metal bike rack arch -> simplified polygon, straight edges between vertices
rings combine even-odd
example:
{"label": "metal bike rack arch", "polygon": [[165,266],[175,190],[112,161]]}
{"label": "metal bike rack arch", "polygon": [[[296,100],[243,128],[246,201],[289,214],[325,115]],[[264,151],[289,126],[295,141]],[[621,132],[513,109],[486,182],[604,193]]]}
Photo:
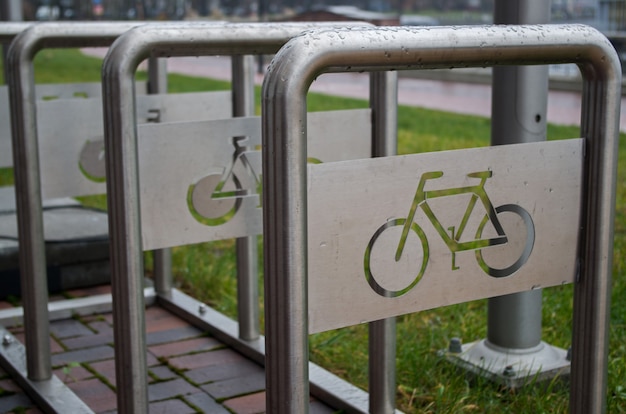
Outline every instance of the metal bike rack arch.
{"label": "metal bike rack arch", "polygon": [[609,41],[595,29],[580,25],[529,25],[521,26],[357,29],[313,32],[293,39],[275,56],[263,86],[264,241],[265,245],[266,312],[267,370],[267,411],[274,413],[307,413],[308,386],[307,347],[308,326],[307,265],[307,176],[306,161],[306,93],[315,77],[326,72],[448,68],[453,67],[577,63],[584,78],[581,133],[586,142],[583,184],[582,231],[578,252],[580,267],[575,282],[574,333],[571,372],[570,411],[578,413],[603,412],[605,407],[606,374],[613,233],[621,74],[619,59]]}
{"label": "metal bike rack arch", "polygon": [[[3,49],[3,64],[5,57],[6,53],[6,49],[9,45],[13,38],[23,31],[29,27],[34,23],[22,22],[3,22],[0,28],[0,43]],[[4,68],[5,84],[6,82],[6,63]]]}
{"label": "metal bike rack arch", "polygon": [[[65,22],[63,23],[9,24],[0,28],[0,36],[8,40],[20,35],[12,48],[8,68],[11,82],[20,86],[19,92],[13,89],[12,97],[16,110],[13,119],[21,136],[26,145],[19,147],[22,158],[28,160],[28,168],[21,164],[22,176],[15,178],[18,186],[29,183],[30,190],[17,192],[32,210],[19,212],[25,224],[21,228],[30,230],[30,234],[19,233],[19,237],[27,247],[20,250],[21,260],[45,270],[46,262],[40,263],[43,244],[43,234],[41,216],[41,183],[37,152],[22,151],[24,146],[38,151],[36,114],[37,108],[32,98],[33,89],[36,96],[51,94],[57,96],[59,87],[36,86],[32,84],[32,61],[37,52],[46,47],[72,47],[109,46],[117,36],[132,28],[147,23],[143,22]],[[39,404],[62,411],[63,406],[73,407],[70,411],[80,411],[88,409],[51,374],[50,366],[49,337],[44,331],[48,331],[48,311],[51,319],[69,317],[73,313],[88,313],[111,308],[110,295],[103,295],[79,301],[64,301],[55,304],[48,310],[47,291],[46,275],[35,272],[30,268],[20,273],[29,286],[38,286],[37,292],[25,288],[24,310],[18,309],[3,313],[2,320],[25,320],[32,329],[26,329],[26,348],[22,347],[12,340],[12,347],[3,356],[13,368],[13,373],[20,383]],[[150,94],[164,93],[166,82],[164,61],[150,56],[148,65]],[[155,251],[155,279],[166,280],[170,275],[171,262],[168,250]],[[166,109],[179,102],[170,100],[170,95],[152,97],[141,95],[143,105],[160,105],[161,99]],[[69,91],[70,96],[76,91],[82,92],[89,84],[79,84]],[[153,301],[153,289],[145,289],[148,300]],[[195,104],[201,103],[202,97],[190,97]],[[21,367],[25,354],[28,367]],[[158,26],[168,26],[170,22],[158,22]],[[202,26],[222,24],[219,20]],[[2,334],[11,337],[10,333],[2,328]],[[97,95],[103,89],[98,83]],[[166,117],[177,117],[181,114],[173,114]],[[32,195],[40,195],[34,200]],[[185,112],[184,116],[193,116]]]}
{"label": "metal bike rack arch", "polygon": [[[141,285],[143,274],[141,255],[142,249],[140,220],[137,136],[134,111],[126,109],[134,107],[133,78],[139,62],[148,55],[168,57],[179,56],[274,54],[286,41],[307,29],[323,26],[329,27],[329,23],[316,24],[235,24],[212,28],[186,25],[165,27],[145,26],[131,30],[115,42],[110,49],[103,67],[106,156],[108,176],[109,211],[111,223],[112,269],[118,410],[122,412],[145,412],[147,406],[143,328],[143,299]],[[375,98],[379,104],[376,115],[380,120],[372,134],[379,137],[373,145],[377,154],[395,153],[395,115],[386,121],[382,108],[393,103],[395,109],[395,75],[375,75],[372,83],[376,89]],[[196,301],[173,289],[158,296],[159,302],[170,309],[213,329],[215,335],[223,318]],[[363,411],[363,393],[335,378],[330,385],[317,387],[318,394],[353,410]],[[264,357],[264,346],[260,340],[246,341],[236,338],[236,332],[217,332],[218,337],[259,362]],[[329,377],[324,371],[312,365],[312,375],[322,382]],[[350,394],[348,400],[341,402],[345,390]],[[243,98],[240,102],[244,108],[249,106]],[[387,401],[393,398],[385,395],[380,399]],[[380,394],[389,393],[388,388]]]}
{"label": "metal bike rack arch", "polygon": [[[92,22],[88,23],[44,23],[32,25],[16,36],[11,45],[7,58],[7,66],[10,100],[12,108],[11,115],[14,161],[15,183],[21,189],[16,194],[16,204],[18,216],[18,237],[20,241],[20,271],[22,284],[23,318],[25,329],[25,347],[20,351],[7,352],[3,355],[13,365],[17,380],[39,404],[52,410],[86,412],[90,410],[52,374],[50,358],[50,344],[48,314],[48,295],[40,181],[35,98],[35,89],[32,62],[35,56],[42,48],[69,47],[109,46],[117,36],[142,23],[132,22]],[[26,367],[20,366],[25,351]],[[10,335],[3,328],[3,335]]]}

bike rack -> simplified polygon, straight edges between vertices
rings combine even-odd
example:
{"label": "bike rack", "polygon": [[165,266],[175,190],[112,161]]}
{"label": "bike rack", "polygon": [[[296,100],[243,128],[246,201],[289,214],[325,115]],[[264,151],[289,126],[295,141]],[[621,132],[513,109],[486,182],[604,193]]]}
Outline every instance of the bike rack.
{"label": "bike rack", "polygon": [[[27,84],[32,77],[32,61],[36,53],[46,47],[70,47],[109,46],[116,37],[143,22],[101,22],[95,23],[46,23],[34,25],[18,24],[3,26],[0,36],[4,35],[7,40],[18,35],[17,30],[23,28],[25,32],[12,47],[13,59],[18,61],[17,69],[9,64],[9,75],[15,84],[24,86],[20,90],[23,94],[13,91],[14,106],[21,123],[17,126],[27,142],[37,152],[23,154],[29,163],[36,163],[37,169],[25,167],[25,182],[32,183],[31,192],[21,193],[25,198],[36,202],[29,204],[33,209],[21,218],[38,238],[34,239],[20,234],[18,239],[25,240],[26,248],[20,250],[21,259],[32,264],[37,258],[31,246],[43,246],[43,231],[34,231],[33,214],[41,215],[41,205],[35,200],[29,199],[30,194],[43,192],[44,196],[56,196],[55,191],[62,196],[96,194],[105,186],[85,187],[84,181],[79,181],[78,190],[71,187],[76,181],[63,182],[59,190],[59,182],[50,184],[39,180],[49,178],[50,166],[38,163],[38,153],[37,121],[32,116],[37,112],[53,124],[57,122],[58,112],[66,113],[67,108],[55,101],[35,103],[29,94],[35,88],[35,97],[69,98],[78,93],[81,97],[95,95],[101,97],[102,86],[98,84],[46,85]],[[166,86],[165,60],[149,57],[150,95],[140,95],[139,100],[142,112],[148,113],[156,107],[161,121],[186,119],[208,116],[207,108],[218,107],[210,100],[223,102],[229,92],[205,93],[194,93],[171,95],[164,94]],[[66,392],[63,384],[54,377],[48,380],[33,379],[34,374],[44,379],[50,360],[49,352],[43,354],[39,348],[49,350],[48,344],[36,342],[47,336],[27,328],[27,351],[11,338],[12,349],[1,356],[7,360],[19,382],[41,406],[58,408],[67,403],[50,398],[50,393],[45,387],[53,383],[53,392],[60,395]],[[94,297],[77,302],[73,300],[47,305],[47,284],[43,286],[37,282],[31,282],[41,288],[36,295],[45,295],[34,306],[26,296],[24,309],[14,309],[1,312],[0,322],[34,321],[42,332],[48,328],[48,315],[51,320],[65,318],[72,312],[80,314],[111,309],[111,295]],[[101,99],[86,98],[75,110],[82,115],[80,119],[83,130],[103,129],[102,118],[92,116],[97,112],[101,112]],[[160,280],[171,278],[169,251],[162,249],[155,252],[155,279]],[[45,144],[46,136],[56,138],[54,131],[45,130],[39,134]],[[151,303],[154,297],[153,288],[145,290],[147,301]],[[194,106],[192,111],[181,112],[178,107],[182,104]],[[21,366],[23,362],[21,358],[26,351],[29,370]],[[222,118],[226,113],[222,107],[213,116]],[[30,365],[38,369],[44,368],[43,375],[34,373]],[[79,399],[74,410],[86,409]],[[22,271],[22,279],[32,280],[32,276]],[[144,84],[140,82],[134,89],[143,92]],[[12,338],[9,332],[2,329],[3,337]],[[77,102],[63,100],[64,105],[71,106]],[[71,138],[71,134],[66,133],[60,136],[64,139]],[[75,397],[70,392],[67,401],[74,401]],[[75,156],[65,164],[74,165]],[[70,177],[74,175],[75,169],[70,168]],[[39,275],[47,282],[45,273]],[[157,23],[163,27],[171,23]],[[58,174],[58,166],[51,169]],[[33,342],[38,347],[33,352]],[[21,182],[16,176],[17,186]],[[41,265],[45,270],[45,260]],[[214,25],[222,22],[210,22]]]}
{"label": "bike rack", "polygon": [[[107,185],[110,219],[115,225],[111,228],[112,280],[114,307],[114,325],[118,411],[124,413],[145,412],[147,408],[143,296],[141,285],[143,279],[141,214],[138,192],[140,187],[135,113],[121,108],[134,107],[133,78],[138,65],[150,52],[155,56],[179,56],[272,54],[291,38],[310,28],[330,25],[324,24],[233,24],[214,28],[186,25],[162,27],[146,26],[135,28],[119,38],[110,48],[103,67],[106,157],[108,176]],[[265,354],[262,338],[258,337],[248,340],[237,335],[237,324],[175,289],[164,289],[157,298],[160,304],[197,325],[209,330],[218,338],[258,362],[262,362]],[[386,105],[395,109],[395,76],[391,74],[380,74],[373,77],[372,86],[377,90],[371,94],[377,102],[373,134],[378,137],[373,144],[375,154],[395,154],[395,113],[382,111]],[[353,411],[365,412],[363,392],[311,364],[312,379],[317,397]],[[243,96],[235,93],[234,108],[251,108],[250,95]],[[387,401],[393,400],[394,387],[384,386],[379,399]],[[390,324],[385,324],[387,331],[376,339],[388,345],[390,341],[388,331]],[[389,350],[375,344],[374,349],[384,354],[389,360]],[[249,114],[249,109],[235,109],[235,116]],[[238,262],[238,268],[249,268],[251,264]],[[388,372],[386,366],[379,368],[381,372]],[[247,286],[257,282],[246,281]],[[393,354],[390,361],[396,360]]]}
{"label": "bike rack", "polygon": [[[16,196],[21,282],[22,280],[23,320],[25,328],[25,347],[20,346],[3,327],[2,334],[8,346],[3,347],[1,356],[9,366],[18,383],[30,394],[39,405],[53,411],[90,412],[89,408],[68,389],[59,379],[52,375],[50,357],[48,298],[45,252],[43,233],[42,204],[37,135],[36,106],[36,88],[34,84],[32,61],[37,52],[46,47],[71,47],[108,46],[116,37],[140,23],[134,22],[92,23],[49,23],[32,25],[15,37],[8,52],[7,67],[11,112],[15,181],[17,189]],[[67,313],[74,305],[69,305],[57,309],[60,314]],[[100,302],[94,301],[89,306],[99,306]]]}
{"label": "bike rack", "polygon": [[[578,249],[571,249],[579,266],[575,281],[574,322],[571,373],[570,411],[577,413],[603,412],[605,408],[606,375],[614,213],[621,75],[619,60],[609,41],[597,30],[581,25],[529,25],[517,26],[442,27],[434,28],[388,28],[314,31],[293,39],[275,56],[263,85],[263,131],[265,279],[266,344],[269,357],[266,364],[267,410],[273,413],[307,413],[308,397],[307,337],[309,333],[308,275],[307,258],[309,254],[307,215],[307,203],[306,132],[301,128],[306,119],[306,93],[315,77],[326,72],[368,71],[510,65],[541,65],[555,63],[577,63],[584,77],[583,104],[581,110],[581,134],[586,145],[584,160],[577,161],[583,172],[582,187],[582,228]],[[481,294],[485,297],[499,294],[497,289]],[[341,172],[350,172],[350,163],[344,163]],[[362,273],[363,259],[355,265]],[[381,311],[380,317],[388,317],[388,312]],[[370,289],[363,276],[361,284]]]}

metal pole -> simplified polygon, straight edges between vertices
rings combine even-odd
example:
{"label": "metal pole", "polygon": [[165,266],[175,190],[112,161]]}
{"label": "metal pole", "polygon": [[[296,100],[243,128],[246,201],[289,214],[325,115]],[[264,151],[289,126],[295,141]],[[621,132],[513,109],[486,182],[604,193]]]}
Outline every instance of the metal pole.
{"label": "metal pole", "polygon": [[21,0],[6,0],[0,3],[0,14],[1,20],[6,21],[23,21],[22,2]]}
{"label": "metal pole", "polygon": [[[166,295],[170,293],[173,286],[172,265],[172,253],[170,248],[155,250],[153,254],[154,279],[155,289],[158,295]],[[167,59],[151,56],[148,60],[148,94],[162,94],[167,93],[168,86],[167,81]]]}
{"label": "metal pole", "polygon": [[[5,21],[23,21],[23,18],[21,0],[7,0],[0,3],[0,20]],[[2,45],[4,76],[4,82],[6,85],[7,73],[7,69],[6,60],[9,42],[3,42]]]}
{"label": "metal pole", "polygon": [[[259,318],[258,265],[258,248],[256,236],[237,238],[236,243],[237,267],[237,278],[238,282],[237,293],[238,318],[239,326],[239,338],[248,341],[258,339],[260,335]],[[253,116],[255,111],[254,88],[254,58],[250,55],[234,55],[231,60],[233,103],[233,117]]]}
{"label": "metal pole", "polygon": [[[393,413],[395,408],[396,369],[395,365],[396,355],[396,318],[388,318],[369,323],[369,412],[382,414]],[[397,155],[397,72],[373,72],[370,76],[370,106],[372,110],[372,157],[378,157]]]}
{"label": "metal pole", "polygon": [[[537,289],[488,299],[487,338],[461,346],[455,339],[451,340],[449,350],[452,361],[511,387],[527,385],[529,376],[542,380],[569,373],[569,363],[566,351],[541,341],[542,303],[542,289]],[[546,117],[548,82],[548,66],[508,66],[498,65],[493,68],[492,113],[492,145],[537,142],[546,140]],[[496,1],[494,13],[495,24],[545,23],[549,21],[550,3],[537,0]]]}
{"label": "metal pole", "polygon": [[[548,82],[548,66],[499,66],[493,68],[492,113],[492,145],[541,141],[546,139],[546,117]],[[528,349],[538,346],[541,341],[541,324],[542,290],[531,291],[489,299],[488,304],[488,319],[487,338],[490,343],[499,347],[511,349]],[[550,14],[550,3],[542,0],[500,0],[495,2],[494,24],[533,24],[548,23]]]}

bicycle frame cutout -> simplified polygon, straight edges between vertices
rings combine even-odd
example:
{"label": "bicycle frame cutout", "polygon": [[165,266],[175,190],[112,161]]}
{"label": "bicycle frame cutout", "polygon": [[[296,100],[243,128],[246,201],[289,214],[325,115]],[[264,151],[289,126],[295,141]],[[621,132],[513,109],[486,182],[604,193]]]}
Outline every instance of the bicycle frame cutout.
{"label": "bicycle frame cutout", "polygon": [[[258,196],[258,203],[257,208],[261,208],[262,184],[261,178],[262,174],[254,166],[260,166],[261,152],[260,145],[253,146],[249,145],[250,138],[246,136],[232,137],[232,143],[234,151],[227,166],[223,170],[221,174],[215,173],[207,175],[188,187],[187,196],[187,205],[194,219],[203,224],[211,226],[219,226],[231,220],[236,214],[241,206],[242,199],[247,196]],[[235,172],[235,168],[241,168],[248,181],[247,186]],[[307,162],[317,164],[321,163],[320,159],[309,157]]]}
{"label": "bicycle frame cutout", "polygon": [[[427,238],[422,228],[414,220],[419,206],[452,254],[452,270],[458,270],[455,261],[457,252],[474,250],[477,261],[482,270],[490,276],[498,278],[512,275],[526,263],[532,251],[535,238],[534,223],[529,213],[518,204],[505,204],[495,209],[484,187],[487,180],[492,177],[492,171],[480,171],[467,174],[467,177],[480,179],[479,183],[475,185],[424,191],[427,181],[439,178],[445,175],[441,170],[422,173],[408,216],[390,220],[378,228],[370,240],[365,251],[364,262],[365,277],[372,289],[383,297],[397,297],[409,292],[421,279],[427,266],[429,255],[429,247]],[[405,288],[394,290],[385,288],[377,281],[371,270],[372,250],[377,247],[376,242],[383,232],[395,226],[402,226],[402,232],[394,254],[395,263],[400,261],[412,230],[419,239],[421,246],[422,260],[415,277]],[[526,232],[526,239],[522,254],[514,263],[503,268],[492,267],[485,262],[482,253],[483,249],[508,243],[509,239],[497,215],[505,212],[517,214],[523,221]],[[472,194],[458,227],[452,226],[448,228],[450,235],[434,213],[427,200],[451,196],[463,194]],[[478,201],[482,203],[486,213],[478,227],[474,239],[469,241],[460,241]],[[491,223],[496,233],[495,237],[482,238],[482,234],[487,223]]]}

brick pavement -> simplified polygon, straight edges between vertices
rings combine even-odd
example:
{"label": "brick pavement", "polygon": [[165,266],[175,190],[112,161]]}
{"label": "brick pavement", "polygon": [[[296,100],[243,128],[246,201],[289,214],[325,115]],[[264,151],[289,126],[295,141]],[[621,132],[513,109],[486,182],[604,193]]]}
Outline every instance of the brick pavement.
{"label": "brick pavement", "polygon": [[[155,306],[146,309],[147,354],[149,382],[148,388],[149,408],[150,413],[177,413],[253,414],[265,412],[265,378],[263,368],[235,352],[219,341],[162,308]],[[96,413],[116,413],[114,353],[113,348],[112,315],[107,313],[80,317],[52,322],[50,327],[52,360],[55,375],[61,380]],[[0,369],[0,413],[34,413],[41,412],[6,372]],[[332,409],[321,402],[311,399],[311,414],[333,413]],[[74,296],[84,296],[90,293],[89,289],[70,292]],[[20,328],[10,329],[23,342],[23,333]],[[0,308],[7,307],[6,303],[0,302]]]}

